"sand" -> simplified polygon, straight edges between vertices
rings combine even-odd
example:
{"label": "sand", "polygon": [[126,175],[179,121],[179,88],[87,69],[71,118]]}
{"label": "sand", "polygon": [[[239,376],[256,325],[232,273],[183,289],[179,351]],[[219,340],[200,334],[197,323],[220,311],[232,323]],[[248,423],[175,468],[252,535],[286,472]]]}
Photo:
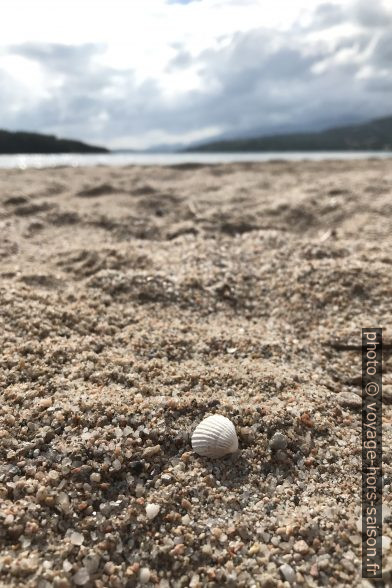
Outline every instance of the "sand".
{"label": "sand", "polygon": [[[348,161],[178,166],[0,171],[0,336],[1,352],[0,459],[0,585],[43,588],[148,586],[171,587],[206,587],[358,586],[360,582],[361,379],[361,327],[384,327],[384,422],[385,582],[390,584],[392,572],[391,529],[391,376],[392,164],[388,161]],[[200,457],[191,450],[190,433],[204,417],[218,412],[235,422],[241,452],[216,460]]]}

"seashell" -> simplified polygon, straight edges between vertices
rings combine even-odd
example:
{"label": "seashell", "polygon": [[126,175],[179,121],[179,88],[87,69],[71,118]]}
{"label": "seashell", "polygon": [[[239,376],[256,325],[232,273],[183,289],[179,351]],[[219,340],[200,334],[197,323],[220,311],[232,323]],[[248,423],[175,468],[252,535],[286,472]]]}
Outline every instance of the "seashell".
{"label": "seashell", "polygon": [[193,450],[197,453],[202,456],[214,458],[221,457],[227,454],[236,452],[238,448],[238,440],[234,425],[229,419],[222,415],[215,414],[204,419],[195,429],[192,435],[191,442]]}

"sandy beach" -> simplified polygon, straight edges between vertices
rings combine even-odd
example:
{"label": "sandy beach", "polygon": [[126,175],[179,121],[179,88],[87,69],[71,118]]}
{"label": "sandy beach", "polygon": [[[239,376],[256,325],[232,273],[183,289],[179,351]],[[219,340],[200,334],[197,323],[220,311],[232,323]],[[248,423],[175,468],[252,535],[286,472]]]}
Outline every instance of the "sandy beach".
{"label": "sandy beach", "polygon": [[[0,585],[44,588],[157,586],[167,588],[360,586],[361,541],[361,327],[384,327],[384,549],[384,585],[392,585],[391,515],[392,359],[392,162],[374,161],[285,162],[139,167],[58,168],[47,170],[0,170],[0,390]],[[231,418],[239,436],[240,452],[216,461],[194,454],[189,436],[202,418],[215,413]]]}

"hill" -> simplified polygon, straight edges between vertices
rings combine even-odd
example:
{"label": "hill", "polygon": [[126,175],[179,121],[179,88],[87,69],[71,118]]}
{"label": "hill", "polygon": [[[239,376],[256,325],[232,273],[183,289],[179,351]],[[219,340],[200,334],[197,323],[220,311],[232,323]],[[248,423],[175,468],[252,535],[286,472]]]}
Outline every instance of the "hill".
{"label": "hill", "polygon": [[392,116],[378,119],[365,123],[328,129],[324,131],[275,135],[211,142],[189,147],[184,151],[189,152],[238,152],[325,151],[387,151],[392,150]]}
{"label": "hill", "polygon": [[91,145],[78,141],[58,138],[52,135],[46,135],[37,133],[23,132],[13,132],[0,130],[0,154],[41,154],[64,153],[105,153],[109,151],[105,148]]}

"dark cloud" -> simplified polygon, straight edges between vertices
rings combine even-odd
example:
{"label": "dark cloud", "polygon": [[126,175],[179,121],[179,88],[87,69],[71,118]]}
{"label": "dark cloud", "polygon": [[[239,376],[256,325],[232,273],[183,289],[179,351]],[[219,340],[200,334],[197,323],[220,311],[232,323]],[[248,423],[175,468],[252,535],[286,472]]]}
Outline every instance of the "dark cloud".
{"label": "dark cloud", "polygon": [[387,10],[381,3],[379,0],[373,0],[369,2],[368,0],[358,0],[354,7],[353,16],[360,24],[366,28],[386,28],[391,26],[392,22],[392,13],[391,9]]}
{"label": "dark cloud", "polygon": [[392,29],[390,31],[383,33],[378,40],[374,48],[372,59],[373,63],[377,66],[386,67],[390,72],[392,69]]}
{"label": "dark cloud", "polygon": [[43,63],[45,67],[56,73],[59,72],[74,75],[83,74],[83,72],[91,67],[93,58],[105,51],[105,45],[90,43],[76,46],[51,43],[43,44],[30,42],[12,46],[8,49],[10,53]]}
{"label": "dark cloud", "polygon": [[[38,62],[49,75],[61,81],[52,88],[51,96],[29,106],[26,100],[22,111],[10,108],[25,89],[0,70],[0,103],[3,127],[50,132],[105,143],[132,137],[142,137],[152,131],[178,137],[212,128],[219,128],[228,136],[318,128],[364,120],[391,112],[392,94],[392,35],[383,25],[375,29],[381,8],[372,6],[368,28],[363,23],[359,31],[334,42],[323,42],[318,38],[299,35],[296,28],[284,34],[269,30],[260,29],[236,34],[220,48],[208,49],[193,57],[185,46],[172,46],[177,53],[166,71],[175,75],[189,69],[197,70],[201,79],[201,89],[181,93],[169,99],[161,91],[158,81],[150,79],[138,84],[133,71],[108,67],[102,61],[103,46],[99,44],[75,46],[29,43],[8,48],[8,52]],[[317,8],[314,18],[314,30],[321,30],[344,21],[338,4],[326,3]],[[364,7],[360,1],[353,18],[358,19]]]}
{"label": "dark cloud", "polygon": [[317,6],[314,13],[311,28],[314,29],[326,29],[341,23],[345,18],[345,14],[344,10],[342,6],[336,3],[324,3]]}
{"label": "dark cloud", "polygon": [[[236,134],[238,130],[245,132],[278,132],[286,129],[313,128],[332,125],[384,114],[390,110],[391,96],[372,88],[358,75],[360,70],[357,60],[344,61],[335,59],[337,52],[348,49],[357,52],[359,63],[372,42],[373,35],[365,32],[357,34],[331,46],[319,43],[305,44],[295,36],[281,35],[267,31],[258,30],[236,35],[230,45],[220,50],[209,50],[199,56],[200,70],[206,87],[216,88],[215,92],[205,95],[198,93],[192,95],[192,111],[201,113],[205,126],[219,124],[228,134]],[[190,109],[185,110],[192,120]],[[323,65],[323,69],[317,69],[318,65]]]}
{"label": "dark cloud", "polygon": [[[37,104],[17,113],[6,107],[3,112],[3,124],[8,127],[61,133],[66,135],[94,138],[101,140],[110,139],[125,128],[131,133],[130,127],[137,128],[139,132],[143,132],[141,118],[152,102],[156,108],[155,100],[160,91],[153,80],[140,85],[136,85],[133,72],[129,70],[119,70],[103,65],[99,59],[104,48],[100,45],[89,44],[75,47],[53,44],[30,43],[9,48],[9,54],[22,56],[37,62],[50,74],[56,74],[60,82],[52,88],[50,97],[43,99]],[[5,95],[3,88],[0,92],[0,100]],[[2,84],[2,88],[11,86]]]}
{"label": "dark cloud", "polygon": [[190,53],[182,48],[173,46],[174,49],[177,49],[177,53],[175,57],[171,60],[167,68],[167,71],[173,71],[177,69],[182,69],[189,66],[193,64],[193,59]]}

